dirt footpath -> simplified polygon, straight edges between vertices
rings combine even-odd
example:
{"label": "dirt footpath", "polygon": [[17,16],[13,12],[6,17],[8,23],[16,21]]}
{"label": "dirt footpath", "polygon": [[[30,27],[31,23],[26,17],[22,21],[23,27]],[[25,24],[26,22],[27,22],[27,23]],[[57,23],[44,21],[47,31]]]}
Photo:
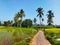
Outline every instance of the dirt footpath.
{"label": "dirt footpath", "polygon": [[40,30],[33,38],[30,43],[29,45],[51,45],[49,41],[45,38],[44,32]]}

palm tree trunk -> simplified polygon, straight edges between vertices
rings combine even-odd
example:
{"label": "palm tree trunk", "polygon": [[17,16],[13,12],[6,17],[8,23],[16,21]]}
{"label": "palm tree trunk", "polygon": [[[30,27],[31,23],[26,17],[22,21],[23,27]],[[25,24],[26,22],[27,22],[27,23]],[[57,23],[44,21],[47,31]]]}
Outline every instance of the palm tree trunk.
{"label": "palm tree trunk", "polygon": [[21,21],[20,23],[20,29],[21,27]]}
{"label": "palm tree trunk", "polygon": [[40,18],[40,26],[41,24],[41,16]]}
{"label": "palm tree trunk", "polygon": [[22,19],[21,17],[20,28],[21,28],[22,23]]}
{"label": "palm tree trunk", "polygon": [[18,21],[17,23],[17,28],[18,26]]}

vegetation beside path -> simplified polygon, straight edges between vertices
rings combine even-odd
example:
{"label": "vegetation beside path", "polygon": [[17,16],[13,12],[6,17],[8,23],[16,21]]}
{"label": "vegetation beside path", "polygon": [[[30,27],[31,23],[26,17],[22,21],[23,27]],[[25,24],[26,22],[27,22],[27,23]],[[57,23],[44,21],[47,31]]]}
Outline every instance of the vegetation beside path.
{"label": "vegetation beside path", "polygon": [[[33,37],[37,33],[37,30],[33,28],[16,28],[16,27],[4,27],[4,26],[2,26],[0,27],[0,44],[2,39],[1,38],[1,35],[2,37],[6,37],[5,39],[9,41],[9,40],[13,40],[13,45],[28,45],[32,38],[33,38]],[[60,28],[47,28],[47,29],[45,29],[46,38],[51,42],[52,45],[60,45],[60,41],[58,41],[55,39],[60,38]],[[9,38],[7,38],[8,36]],[[8,39],[10,39],[8,40]],[[3,35],[3,36],[2,36]],[[6,38],[7,38],[7,39]],[[4,41],[4,40],[3,41]],[[11,41],[10,41],[11,42]]]}

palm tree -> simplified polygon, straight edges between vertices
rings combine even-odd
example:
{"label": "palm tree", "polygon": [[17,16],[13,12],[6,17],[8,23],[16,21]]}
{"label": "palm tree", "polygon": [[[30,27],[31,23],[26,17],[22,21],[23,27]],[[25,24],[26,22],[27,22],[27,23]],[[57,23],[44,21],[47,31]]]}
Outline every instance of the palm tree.
{"label": "palm tree", "polygon": [[19,18],[21,18],[20,20],[21,24],[20,22],[20,28],[22,23],[22,18],[25,17],[25,15],[23,9],[21,9],[20,12]]}
{"label": "palm tree", "polygon": [[48,25],[52,25],[53,21],[54,14],[53,14],[52,10],[49,10],[47,16],[48,20],[47,21]]}
{"label": "palm tree", "polygon": [[39,7],[41,8],[39,8],[36,10],[38,13],[37,17],[38,16],[39,16],[40,22],[40,26],[41,24],[43,14],[44,16],[43,12],[43,8]]}
{"label": "palm tree", "polygon": [[18,26],[18,19],[19,11],[15,16],[14,18],[15,26],[19,27]]}
{"label": "palm tree", "polygon": [[17,24],[19,23],[19,19],[20,21],[20,26],[21,28],[22,20],[22,19],[25,15],[23,9],[21,9],[20,12],[17,13],[14,19]]}

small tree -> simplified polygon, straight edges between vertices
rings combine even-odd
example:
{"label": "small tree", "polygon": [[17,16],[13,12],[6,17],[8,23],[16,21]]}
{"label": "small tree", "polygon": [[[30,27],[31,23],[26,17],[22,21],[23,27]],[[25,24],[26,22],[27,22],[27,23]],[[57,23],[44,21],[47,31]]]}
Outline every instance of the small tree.
{"label": "small tree", "polygon": [[47,21],[48,25],[52,25],[53,21],[54,14],[53,14],[52,10],[49,10],[47,16],[48,20]]}
{"label": "small tree", "polygon": [[36,24],[37,19],[35,17],[34,20],[33,19],[35,26]]}
{"label": "small tree", "polygon": [[4,21],[4,26],[12,26],[12,21],[8,20],[9,21]]}
{"label": "small tree", "polygon": [[44,19],[42,17],[42,26],[43,24]]}
{"label": "small tree", "polygon": [[24,20],[22,23],[22,27],[31,27],[32,25],[32,20],[28,19]]}
{"label": "small tree", "polygon": [[0,20],[0,22],[0,27],[2,24]]}

